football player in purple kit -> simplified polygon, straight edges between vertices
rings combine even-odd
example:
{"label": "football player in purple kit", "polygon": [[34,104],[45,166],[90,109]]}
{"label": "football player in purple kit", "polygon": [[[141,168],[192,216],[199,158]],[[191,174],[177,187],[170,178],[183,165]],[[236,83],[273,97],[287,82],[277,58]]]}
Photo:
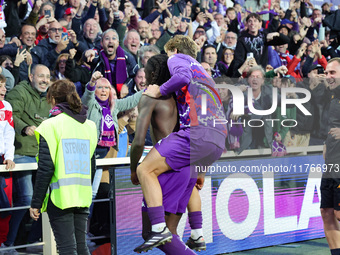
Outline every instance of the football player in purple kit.
{"label": "football player in purple kit", "polygon": [[[157,143],[137,168],[137,172],[132,172],[131,179],[134,184],[140,183],[147,206],[148,215],[151,223],[151,231],[146,241],[135,249],[136,252],[144,252],[165,243],[174,237],[166,226],[162,190],[158,176],[172,169],[195,178],[202,177],[203,173],[195,173],[195,166],[209,166],[220,157],[225,147],[226,131],[226,125],[216,125],[215,120],[225,119],[222,103],[214,87],[215,83],[196,59],[197,47],[194,41],[187,36],[181,36],[177,35],[164,46],[169,57],[168,66],[172,78],[160,86],[150,84],[145,94],[155,99],[176,92],[177,106],[179,115],[180,127],[179,131],[172,133]],[[191,191],[195,185],[193,181]]]}
{"label": "football player in purple kit", "polygon": [[[131,146],[131,152],[130,156],[131,162],[131,173],[135,173],[139,160],[143,153],[145,141],[145,135],[151,123],[151,129],[152,139],[154,144],[170,134],[172,132],[178,131],[179,127],[178,122],[178,116],[176,102],[172,95],[159,98],[152,98],[144,94],[141,98],[138,109],[139,113],[136,125],[135,137]],[[159,183],[162,189],[163,200],[163,204],[166,214],[165,218],[166,224],[173,236],[172,242],[157,247],[167,254],[184,254],[191,255],[195,254],[181,240],[177,233],[177,227],[182,215],[185,211],[193,189],[193,185],[197,182],[197,178],[190,178],[190,171],[178,171],[170,170],[158,176]],[[156,55],[148,60],[145,68],[146,80],[147,84],[161,84],[165,82],[171,77],[167,65],[168,56],[164,55]],[[151,226],[145,201],[143,201],[142,209],[143,225],[143,238],[147,239],[151,230]],[[189,216],[189,222],[198,221]],[[205,248],[205,242],[203,247],[199,248]]]}

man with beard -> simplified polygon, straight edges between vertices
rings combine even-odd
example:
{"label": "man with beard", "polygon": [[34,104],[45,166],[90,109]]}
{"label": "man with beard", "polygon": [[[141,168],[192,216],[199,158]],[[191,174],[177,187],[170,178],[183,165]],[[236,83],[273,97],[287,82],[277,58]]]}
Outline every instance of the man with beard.
{"label": "man with beard", "polygon": [[140,36],[140,40],[141,46],[146,45],[148,45],[148,35],[149,25],[147,21],[143,20],[142,20],[138,22],[138,26],[137,30]]}
{"label": "man with beard", "polygon": [[85,57],[87,61],[91,66],[92,72],[96,71],[100,71],[103,75],[103,76],[109,80],[111,85],[116,89],[119,98],[126,96],[128,93],[128,87],[131,83],[135,75],[139,68],[133,56],[129,53],[123,50],[119,45],[119,38],[117,32],[113,29],[107,29],[102,35],[101,43],[102,49],[99,54],[94,50],[87,50],[85,53]]}
{"label": "man with beard", "polygon": [[[50,84],[50,71],[46,66],[38,64],[34,66],[29,77],[30,83],[27,81],[22,81],[9,92],[6,99],[13,106],[13,117],[16,134],[15,139],[15,153],[14,162],[19,163],[35,163],[38,150],[38,145],[33,131],[49,116],[50,105],[46,102],[46,92]],[[33,193],[32,171],[20,171],[18,172],[13,172],[13,206],[26,206],[30,205]],[[19,227],[21,221],[27,210],[17,210],[12,212],[7,239],[4,244],[7,246],[13,246]]]}

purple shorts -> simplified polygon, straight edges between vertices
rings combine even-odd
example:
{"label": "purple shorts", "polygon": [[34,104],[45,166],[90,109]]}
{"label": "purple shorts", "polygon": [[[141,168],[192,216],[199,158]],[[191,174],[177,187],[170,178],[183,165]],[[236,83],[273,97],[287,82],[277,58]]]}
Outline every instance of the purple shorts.
{"label": "purple shorts", "polygon": [[[191,194],[196,182],[197,178],[190,178],[190,170],[176,171],[171,170],[161,174],[158,178],[159,182],[162,189],[164,211],[175,214],[178,213],[185,213],[187,205],[189,201]],[[146,204],[145,200],[143,198],[143,204],[142,211],[147,211]]]}
{"label": "purple shorts", "polygon": [[166,158],[167,164],[175,171],[182,171],[182,169],[190,169],[190,168],[184,168],[191,165],[192,170],[197,165],[204,165],[209,166],[218,159],[221,155],[225,147],[221,148],[221,138],[224,146],[225,141],[225,137],[221,137],[217,132],[217,136],[209,135],[214,138],[205,139],[207,136],[205,132],[209,132],[211,135],[212,131],[211,130],[203,129],[201,138],[193,138],[193,136],[190,137],[191,132],[190,128],[182,129],[177,132],[173,133],[159,141],[155,146],[155,149],[159,152],[161,156]]}
{"label": "purple shorts", "polygon": [[[195,165],[204,165],[209,166],[218,159],[222,153],[224,148],[215,144],[221,144],[221,137],[217,136],[216,143],[211,142],[212,139],[205,139],[210,135],[203,134],[202,138],[194,139],[195,138],[190,139],[190,128],[187,129],[182,129],[175,133],[172,133],[158,142],[155,146],[155,149],[159,152],[161,156],[166,158],[166,162],[173,170],[168,171],[160,175],[158,178],[163,194],[163,204],[165,211],[172,213],[184,213],[197,179],[197,172],[195,172]],[[204,131],[202,132],[209,132],[211,137],[212,130]],[[146,204],[144,199],[143,206],[147,205]],[[146,207],[141,209],[145,211]]]}

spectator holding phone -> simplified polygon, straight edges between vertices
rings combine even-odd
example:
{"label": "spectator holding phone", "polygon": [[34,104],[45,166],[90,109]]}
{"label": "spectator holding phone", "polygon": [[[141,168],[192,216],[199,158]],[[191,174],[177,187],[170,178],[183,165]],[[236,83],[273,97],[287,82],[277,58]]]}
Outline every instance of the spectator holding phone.
{"label": "spectator holding phone", "polygon": [[68,30],[69,35],[65,32],[63,32],[63,29],[59,22],[55,21],[50,24],[48,34],[49,38],[42,40],[32,51],[33,65],[40,64],[44,64],[52,70],[58,57],[62,53],[68,53],[70,49],[75,48],[82,53],[82,52],[86,50],[84,46],[78,42],[76,34],[73,30]]}
{"label": "spectator holding phone", "polygon": [[237,42],[235,51],[237,53],[230,69],[232,72],[232,77],[240,77],[238,70],[242,65],[247,58],[247,53],[252,53],[256,62],[264,68],[268,62],[268,45],[280,45],[288,43],[290,39],[286,36],[277,32],[270,32],[277,30],[278,21],[278,17],[274,17],[271,23],[271,28],[265,31],[260,31],[260,25],[262,20],[260,16],[256,13],[252,13],[247,16],[246,20],[247,30],[243,32]]}
{"label": "spectator holding phone", "polygon": [[26,21],[26,24],[29,24],[35,26],[39,20],[39,18],[44,17],[49,18],[47,17],[54,18],[55,7],[52,3],[48,1],[49,2],[42,3],[42,0],[36,0],[34,4],[34,6],[28,17]]}
{"label": "spectator holding phone", "polygon": [[[14,62],[14,66],[19,68],[19,73],[18,77],[15,77],[16,81],[16,84],[21,81],[24,80],[28,80],[28,69],[30,64],[31,66],[32,62],[32,57],[30,53],[30,52],[33,48],[35,46],[35,42],[37,35],[37,31],[35,27],[32,25],[26,24],[22,26],[19,38],[21,42],[21,46],[20,46],[18,51]],[[18,54],[22,54],[19,58]]]}

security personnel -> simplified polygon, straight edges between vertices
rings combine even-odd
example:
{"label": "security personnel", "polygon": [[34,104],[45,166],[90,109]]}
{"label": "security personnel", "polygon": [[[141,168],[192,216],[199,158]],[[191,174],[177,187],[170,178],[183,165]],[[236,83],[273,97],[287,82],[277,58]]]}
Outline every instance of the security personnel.
{"label": "security personnel", "polygon": [[86,119],[86,108],[82,105],[73,83],[67,80],[59,80],[52,84],[48,92],[47,97],[48,102],[52,104],[52,109],[50,113],[50,118],[44,121],[35,131],[36,137],[39,144],[39,154],[38,167],[35,186],[30,210],[30,214],[33,219],[37,220],[39,216],[39,208],[42,212],[47,211],[56,242],[59,254],[86,254],[90,255],[86,242],[86,230],[89,207],[92,201],[91,174],[94,170],[95,161],[94,154],[97,143],[97,130],[94,122]]}

